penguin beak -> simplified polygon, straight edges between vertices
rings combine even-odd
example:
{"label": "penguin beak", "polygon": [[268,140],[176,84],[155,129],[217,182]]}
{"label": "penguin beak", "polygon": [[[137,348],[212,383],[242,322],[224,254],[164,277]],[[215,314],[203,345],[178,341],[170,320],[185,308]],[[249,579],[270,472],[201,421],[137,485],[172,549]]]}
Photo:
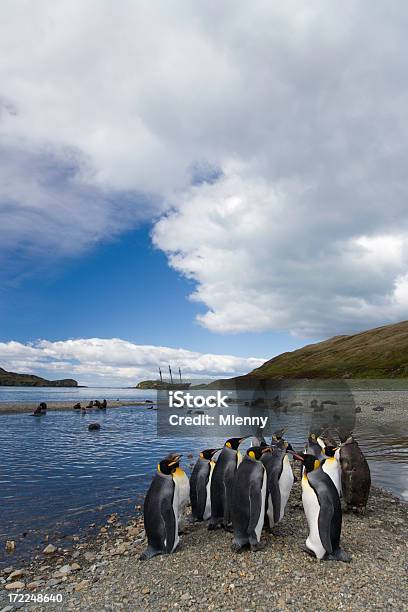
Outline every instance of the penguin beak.
{"label": "penguin beak", "polygon": [[287,449],[287,453],[291,454],[295,460],[296,459],[302,461],[304,461],[303,457],[302,457],[298,454],[295,452],[291,450]]}
{"label": "penguin beak", "polygon": [[178,463],[180,459],[183,455],[181,453],[180,455],[176,455],[173,461],[168,464],[170,466],[172,466]]}

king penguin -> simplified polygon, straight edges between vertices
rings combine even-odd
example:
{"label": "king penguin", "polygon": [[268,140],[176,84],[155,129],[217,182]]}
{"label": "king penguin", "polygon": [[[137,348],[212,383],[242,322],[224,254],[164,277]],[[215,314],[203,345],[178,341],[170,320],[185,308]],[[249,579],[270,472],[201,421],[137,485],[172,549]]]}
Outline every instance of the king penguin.
{"label": "king penguin", "polygon": [[233,477],[241,459],[238,449],[240,444],[247,437],[231,438],[226,441],[213,470],[210,489],[211,497],[211,515],[208,527],[209,530],[214,530],[221,526],[225,529],[228,529],[231,521],[230,513],[230,509]]}
{"label": "king penguin", "polygon": [[215,461],[213,461],[213,457],[217,451],[222,449],[206,449],[201,452],[192,472],[190,479],[190,498],[193,518],[197,521],[207,520],[211,514],[211,482],[213,470],[215,466]]}
{"label": "king penguin", "polygon": [[328,474],[331,479],[335,485],[340,497],[342,496],[341,475],[341,470],[340,463],[336,455],[337,447],[333,446],[326,445],[324,448],[324,456],[327,457],[322,463],[322,468],[325,473]]}
{"label": "king penguin", "polygon": [[260,539],[264,522],[266,489],[266,471],[261,459],[262,455],[268,448],[258,446],[249,448],[246,454],[235,473],[232,486],[231,513],[234,538],[232,546],[232,551],[239,552],[248,547],[255,551],[263,548]]}
{"label": "king penguin", "polygon": [[290,447],[287,441],[281,440],[272,450],[272,452],[265,452],[262,457],[262,462],[266,468],[267,478],[266,517],[269,523],[270,529],[282,520],[284,515],[285,509],[294,481],[294,477],[291,465],[288,458],[287,451]]}
{"label": "king penguin", "polygon": [[179,542],[178,528],[181,500],[185,494],[180,488],[180,475],[176,476],[177,469],[183,472],[179,466],[181,455],[177,454],[170,454],[158,464],[156,473],[151,483],[144,502],[144,523],[148,544],[147,548],[140,557],[141,560],[146,560],[161,554],[169,554],[175,550]]}
{"label": "king penguin", "polygon": [[342,440],[339,454],[340,460],[343,498],[347,505],[347,509],[362,513],[365,511],[370,491],[371,483],[370,469],[366,459],[357,442],[352,435],[346,436],[341,436]]}
{"label": "king penguin", "polygon": [[306,550],[309,554],[313,554],[319,559],[349,562],[352,558],[340,548],[340,541],[342,522],[342,515],[340,499],[336,488],[330,477],[320,468],[320,462],[315,455],[301,454],[294,457],[302,459],[305,469],[302,479],[302,501],[309,528],[309,533],[306,543]]}

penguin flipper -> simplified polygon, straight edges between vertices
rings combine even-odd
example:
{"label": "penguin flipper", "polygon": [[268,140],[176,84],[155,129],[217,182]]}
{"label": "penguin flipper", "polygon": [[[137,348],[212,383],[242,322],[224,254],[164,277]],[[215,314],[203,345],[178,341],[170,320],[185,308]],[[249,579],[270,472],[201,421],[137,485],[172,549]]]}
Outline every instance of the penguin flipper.
{"label": "penguin flipper", "polygon": [[[270,477],[268,481],[268,489],[270,494],[273,507],[273,518],[274,524],[278,523],[280,518],[281,506],[281,497],[279,485],[279,476],[277,472],[271,473]],[[270,526],[272,529],[273,525]]]}
{"label": "penguin flipper", "polygon": [[318,525],[319,533],[322,544],[327,553],[331,554],[333,550],[331,538],[331,526],[334,512],[333,507],[329,502],[325,496],[319,496],[320,512],[319,510]]}
{"label": "penguin flipper", "polygon": [[176,535],[176,531],[178,527],[176,523],[176,519],[172,505],[168,499],[163,499],[161,507],[161,513],[163,518],[166,536],[165,541],[165,553],[171,553],[175,542]]}
{"label": "penguin flipper", "polygon": [[338,492],[334,484],[329,476],[319,468],[320,474],[320,478],[313,478],[313,471],[309,480],[315,490],[320,507],[318,522],[319,533],[322,544],[328,554],[332,554],[339,547],[342,522],[341,504]]}
{"label": "penguin flipper", "polygon": [[203,520],[203,516],[205,511],[207,498],[206,491],[208,480],[208,474],[201,472],[197,475],[196,488],[196,518],[199,520]]}
{"label": "penguin flipper", "polygon": [[252,484],[249,489],[250,510],[248,528],[248,533],[250,536],[254,533],[259,520],[262,504],[262,496],[261,491],[257,488],[255,484]]}

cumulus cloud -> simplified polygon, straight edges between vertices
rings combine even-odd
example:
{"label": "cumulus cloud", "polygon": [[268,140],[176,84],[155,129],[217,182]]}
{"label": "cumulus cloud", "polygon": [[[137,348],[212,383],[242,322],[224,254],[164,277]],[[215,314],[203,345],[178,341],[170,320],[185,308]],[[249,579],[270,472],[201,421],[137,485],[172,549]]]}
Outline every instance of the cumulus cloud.
{"label": "cumulus cloud", "polygon": [[359,2],[256,2],[221,0],[215,3],[124,1],[117,6],[107,1],[17,3],[5,0],[0,31],[1,66],[0,138],[7,150],[0,204],[0,243],[6,248],[18,239],[31,248],[35,242],[69,253],[142,220],[165,215],[153,229],[154,243],[168,254],[171,266],[198,283],[193,297],[208,308],[199,321],[212,331],[229,332],[287,329],[306,335],[337,333],[407,317],[407,167],[408,98],[406,70],[408,6],[401,0],[392,3],[392,9],[377,0],[368,7]]}
{"label": "cumulus cloud", "polygon": [[[344,203],[340,226],[338,213],[330,207],[321,207],[320,185],[304,187],[290,182],[272,183],[252,174],[252,170],[230,164],[215,183],[194,186],[179,198],[176,208],[156,224],[153,236],[155,243],[168,254],[170,264],[178,271],[197,282],[197,288],[191,298],[208,306],[207,313],[198,317],[203,325],[216,332],[232,332],[289,329],[297,334],[315,336],[364,328],[382,322],[393,321],[406,317],[408,313],[408,228],[402,215],[404,202],[398,203],[391,209],[374,211],[370,201],[366,203],[366,212],[382,234],[364,235],[365,221],[358,222],[354,213],[355,199]],[[398,207],[401,217],[393,218]]]}
{"label": "cumulus cloud", "polygon": [[12,341],[0,344],[0,364],[5,370],[27,373],[32,373],[42,376],[55,378],[72,377],[77,378],[81,384],[118,385],[135,385],[139,380],[158,377],[157,367],[161,367],[166,375],[168,363],[177,370],[180,366],[184,378],[228,377],[246,373],[261,365],[266,360],[252,357],[244,358],[228,355],[206,354],[179,348],[143,345],[138,345],[118,338],[108,339],[91,338],[59,341],[52,342],[43,340],[28,344]]}

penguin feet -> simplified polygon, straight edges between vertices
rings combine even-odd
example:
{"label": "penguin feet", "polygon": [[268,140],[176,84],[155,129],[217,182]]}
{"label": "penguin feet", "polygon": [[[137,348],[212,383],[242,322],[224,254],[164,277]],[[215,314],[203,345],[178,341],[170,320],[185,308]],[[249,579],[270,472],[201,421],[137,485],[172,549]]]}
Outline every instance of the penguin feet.
{"label": "penguin feet", "polygon": [[231,550],[236,553],[239,554],[245,551],[248,547],[248,545],[242,545],[236,542],[233,542],[232,546],[231,544]]}
{"label": "penguin feet", "polygon": [[150,559],[158,555],[163,554],[162,551],[159,551],[154,549],[149,546],[148,547],[139,557],[140,562],[141,561],[145,561]]}
{"label": "penguin feet", "polygon": [[219,523],[212,523],[210,522],[207,527],[208,531],[214,531],[221,528],[223,526]]}
{"label": "penguin feet", "polygon": [[351,563],[352,557],[345,552],[345,551],[340,548],[337,549],[330,554],[326,553],[326,554],[323,558],[323,560],[334,561],[339,561],[347,563]]}
{"label": "penguin feet", "polygon": [[308,554],[308,555],[312,557],[316,557],[315,553],[305,545],[302,545],[302,550]]}
{"label": "penguin feet", "polygon": [[251,544],[250,549],[251,547],[251,552],[256,552],[261,551],[265,549],[265,544],[261,542],[258,542],[254,544]]}

